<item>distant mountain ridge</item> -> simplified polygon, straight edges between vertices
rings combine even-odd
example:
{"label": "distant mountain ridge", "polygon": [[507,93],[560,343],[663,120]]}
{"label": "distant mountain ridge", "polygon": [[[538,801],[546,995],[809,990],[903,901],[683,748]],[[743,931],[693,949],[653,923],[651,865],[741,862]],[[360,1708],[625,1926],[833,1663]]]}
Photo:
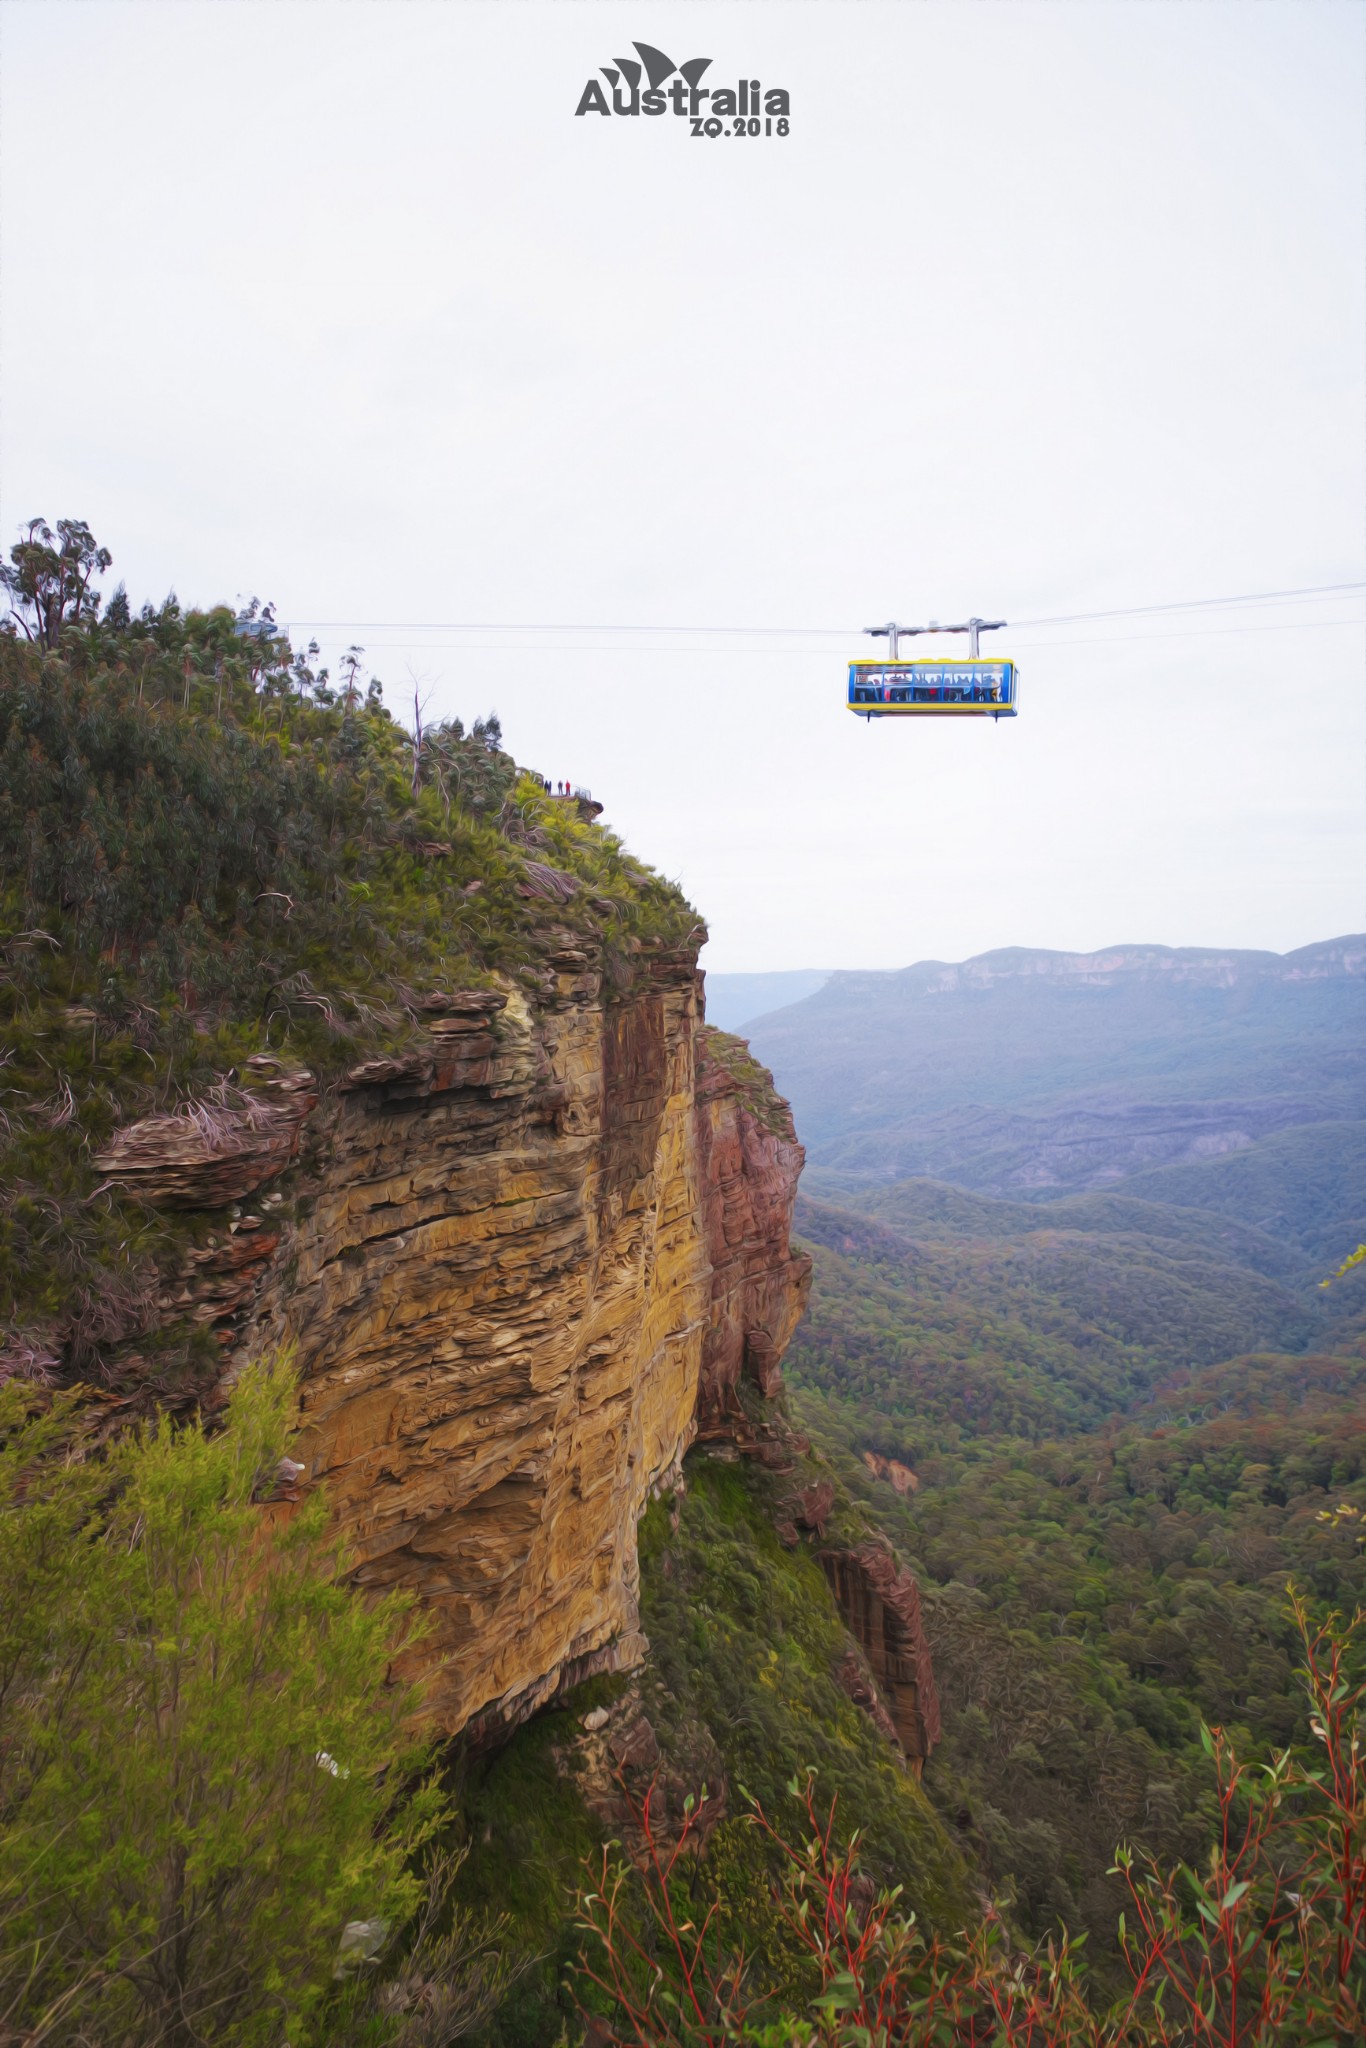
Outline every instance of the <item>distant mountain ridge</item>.
{"label": "distant mountain ridge", "polygon": [[813,1166],[837,1172],[848,1187],[923,1175],[1015,1199],[1112,1186],[1134,1174],[1189,1167],[1253,1148],[1296,1126],[1366,1125],[1366,935],[1346,935],[1286,953],[1121,944],[1088,954],[1006,947],[957,964],[929,960],[895,972],[836,972],[814,995],[749,1025],[750,1040],[790,1099]]}
{"label": "distant mountain ridge", "polygon": [[1088,954],[1018,947],[992,950],[959,963],[923,961],[898,971],[856,974],[837,972],[828,979],[842,985],[852,981],[891,982],[930,995],[987,987],[1025,977],[1086,986],[1105,986],[1124,976],[1227,989],[1263,979],[1286,982],[1366,978],[1366,935],[1350,935],[1302,947],[1287,954],[1239,949],[1172,948],[1153,944],[1121,944]]}

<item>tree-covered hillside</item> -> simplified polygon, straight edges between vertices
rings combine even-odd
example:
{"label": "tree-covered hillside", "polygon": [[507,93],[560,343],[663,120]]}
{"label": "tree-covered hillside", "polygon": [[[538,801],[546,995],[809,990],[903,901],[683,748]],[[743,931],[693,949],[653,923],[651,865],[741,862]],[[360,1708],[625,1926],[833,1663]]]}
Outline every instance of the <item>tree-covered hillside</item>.
{"label": "tree-covered hillside", "polygon": [[1025,1199],[1106,1185],[1129,1174],[1233,1151],[1296,1125],[1361,1119],[1366,1110],[1366,940],[1334,940],[1287,956],[1135,946],[1079,957],[1016,948],[952,966],[928,962],[896,974],[835,974],[817,994],[751,1026],[751,1041],[788,1094],[813,1162],[870,1181],[921,1175]]}
{"label": "tree-covered hillside", "polygon": [[1295,1249],[1304,1261],[1335,1266],[1366,1233],[1366,1122],[1337,1121],[1285,1130],[1224,1158],[1167,1166],[1131,1176],[1125,1190],[1141,1198],[1192,1207],[1254,1227]]}
{"label": "tree-covered hillside", "polygon": [[[1211,1187],[1228,1199],[1199,1209],[1124,1191],[1036,1203],[1005,1201],[919,1178],[799,1203],[799,1228],[816,1262],[810,1313],[788,1356],[798,1415],[841,1478],[919,1571],[945,1714],[945,1742],[926,1783],[944,1815],[958,1823],[991,1884],[1012,1890],[1025,1926],[1086,1931],[1102,1972],[1112,1959],[1122,1887],[1111,1869],[1116,1840],[1140,1841],[1160,1857],[1197,1858],[1209,1829],[1211,1783],[1200,1723],[1229,1727],[1252,1755],[1306,1737],[1286,1588],[1292,1582],[1327,1609],[1366,1599],[1366,1572],[1349,1509],[1366,1511],[1366,1265],[1333,1279],[1304,1249],[1350,1188],[1342,1164],[1352,1133],[1314,1165],[1309,1131],[1286,1133],[1267,1171],[1284,1236],[1240,1221],[1225,1175],[1246,1191],[1253,1154],[1144,1177],[1187,1200]],[[817,1169],[823,1189],[842,1177]]]}
{"label": "tree-covered hillside", "polygon": [[[915,1235],[942,1238],[954,1215],[966,1225],[946,1232],[951,1237],[1019,1235],[1048,1228],[1124,1228],[1123,1216],[1135,1231],[1229,1250],[1239,1243],[1238,1261],[1282,1277],[1338,1262],[1366,1233],[1366,1120],[1296,1125],[1221,1155],[1129,1173],[1090,1193],[1061,1199],[1042,1190],[1030,1201],[1027,1187],[1006,1199],[978,1193],[974,1159],[957,1158],[958,1183],[920,1175],[889,1179],[885,1174],[834,1165],[808,1165],[803,1187],[815,1197],[904,1224]],[[955,1187],[955,1208],[927,1191]]]}
{"label": "tree-covered hillside", "polygon": [[1366,1234],[1366,947],[1338,940],[1288,957],[1124,947],[1089,959],[1017,951],[892,975],[837,975],[815,996],[755,1025],[752,1039],[792,1097],[811,1152],[798,1226],[815,1260],[810,1312],[789,1356],[800,1416],[852,1492],[919,1567],[944,1704],[946,1742],[926,1783],[994,1883],[1014,1888],[1026,1926],[1087,1931],[1097,1961],[1113,1956],[1120,1897],[1111,1849],[1122,1835],[1167,1856],[1197,1857],[1211,1817],[1201,1721],[1232,1727],[1253,1754],[1304,1736],[1286,1586],[1349,1609],[1366,1591],[1353,1511],[1366,1505],[1366,1265],[1323,1284]]}
{"label": "tree-covered hillside", "polygon": [[[793,1347],[794,1366],[808,1384],[863,1399],[934,1442],[949,1428],[974,1435],[1046,1435],[1099,1422],[1175,1372],[1209,1366],[1240,1352],[1303,1349],[1327,1332],[1366,1291],[1358,1274],[1326,1294],[1298,1286],[1302,1269],[1270,1277],[1207,1240],[1221,1234],[1221,1222],[1197,1216],[1192,1238],[1126,1229],[1053,1228],[935,1242],[862,1214],[802,1199],[797,1227],[817,1262],[811,1309]],[[1268,1263],[1254,1232],[1239,1248]],[[878,1200],[891,1208],[901,1190],[893,1188]]]}
{"label": "tree-covered hillside", "polygon": [[[926,1786],[945,1815],[957,1821],[991,1883],[1012,1888],[1028,1928],[1086,1931],[1099,1958],[1113,1955],[1121,1891],[1110,1871],[1117,1841],[1142,1842],[1162,1856],[1199,1860],[1210,1830],[1212,1785],[1199,1724],[1228,1727],[1254,1756],[1306,1736],[1286,1588],[1292,1579],[1321,1605],[1351,1608],[1366,1596],[1366,1578],[1353,1526],[1335,1528],[1322,1518],[1343,1500],[1366,1510],[1366,1368],[1359,1359],[1241,1359],[1180,1385],[1140,1418],[1032,1444],[1000,1433],[945,1452],[927,1446],[924,1427],[881,1412],[875,1398],[804,1392],[796,1412],[847,1483],[922,1574],[926,1620],[945,1712],[945,1741]],[[862,1454],[873,1446],[915,1469],[918,1488],[901,1494],[867,1469]],[[1240,1400],[1255,1380],[1257,1401]]]}

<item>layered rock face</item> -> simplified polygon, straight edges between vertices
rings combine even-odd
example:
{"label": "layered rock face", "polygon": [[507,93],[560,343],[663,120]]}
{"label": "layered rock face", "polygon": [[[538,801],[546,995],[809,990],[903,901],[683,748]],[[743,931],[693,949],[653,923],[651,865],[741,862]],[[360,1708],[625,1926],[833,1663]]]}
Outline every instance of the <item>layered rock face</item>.
{"label": "layered rock face", "polygon": [[[671,1481],[694,1439],[790,1471],[804,1441],[761,1411],[781,1389],[780,1360],[805,1306],[812,1263],[789,1244],[802,1153],[787,1106],[741,1040],[705,1028],[693,954],[644,954],[630,990],[610,995],[582,952],[566,946],[532,1006],[516,985],[427,996],[417,1043],[357,1065],[321,1104],[311,1075],[263,1055],[249,1063],[255,1095],[224,1090],[213,1109],[147,1119],[116,1136],[100,1166],[153,1202],[212,1210],[237,1201],[227,1233],[193,1249],[171,1308],[217,1326],[234,1369],[268,1345],[293,1344],[300,1369],[303,1460],[273,1498],[286,1515],[304,1487],[324,1482],[363,1585],[413,1591],[430,1625],[399,1676],[421,1681],[426,1712],[445,1732],[492,1737],[588,1674],[639,1662],[637,1521],[651,1493]],[[938,1707],[914,1579],[876,1542],[818,1553],[853,1639],[840,1681],[918,1772],[940,1732]],[[783,1541],[823,1540],[836,1489],[824,1479],[785,1502]],[[294,1172],[295,1220],[266,1184]]]}
{"label": "layered rock face", "polygon": [[862,1455],[864,1464],[873,1476],[891,1485],[894,1491],[903,1497],[919,1489],[919,1476],[904,1463],[866,1449]]}
{"label": "layered rock face", "polygon": [[[699,1424],[703,1434],[723,1434],[739,1409],[739,1384],[747,1376],[767,1399],[781,1390],[780,1359],[804,1311],[811,1280],[811,1257],[793,1253],[789,1242],[794,1194],[805,1154],[796,1140],[787,1104],[773,1095],[765,1073],[758,1092],[746,1086],[747,1047],[725,1034],[704,1030],[698,1045],[695,1126],[703,1227],[711,1273],[708,1318],[702,1353]],[[744,1058],[726,1058],[738,1047]]]}
{"label": "layered rock face", "polygon": [[885,1717],[915,1776],[920,1777],[925,1761],[942,1734],[941,1715],[928,1644],[923,1630],[918,1587],[913,1575],[877,1542],[866,1542],[851,1550],[822,1550],[819,1559],[847,1626],[863,1653],[877,1689],[868,1700],[861,1697],[854,1672],[845,1687],[883,1726]]}
{"label": "layered rock face", "polygon": [[286,1236],[243,1319],[240,1358],[273,1338],[298,1348],[308,1482],[325,1481],[365,1585],[412,1589],[433,1625],[402,1675],[423,1680],[428,1711],[445,1731],[491,1732],[528,1714],[560,1686],[639,1659],[636,1523],[651,1492],[674,1472],[703,1415],[721,1417],[746,1370],[765,1394],[777,1391],[777,1362],[803,1308],[809,1262],[792,1256],[787,1239],[801,1156],[783,1106],[708,1054],[692,955],[646,955],[632,989],[609,1003],[583,956],[567,950],[534,1012],[515,987],[433,1002],[422,1049],[359,1066],[316,1117],[311,1211]]}

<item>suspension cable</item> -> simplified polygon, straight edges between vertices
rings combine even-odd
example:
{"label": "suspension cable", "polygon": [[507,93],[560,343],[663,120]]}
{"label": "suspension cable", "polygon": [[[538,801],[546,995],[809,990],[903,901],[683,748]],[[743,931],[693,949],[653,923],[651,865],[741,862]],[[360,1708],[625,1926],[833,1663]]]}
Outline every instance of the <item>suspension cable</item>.
{"label": "suspension cable", "polygon": [[[327,632],[393,631],[414,632],[551,632],[620,634],[679,634],[702,636],[785,638],[859,638],[862,628],[765,627],[702,625],[662,625],[591,622],[511,622],[355,620],[343,621],[302,618],[289,622],[303,629]],[[1081,623],[1342,596],[1366,590],[1366,580],[1354,581],[1075,613],[1012,618],[1008,624],[1014,628]]]}

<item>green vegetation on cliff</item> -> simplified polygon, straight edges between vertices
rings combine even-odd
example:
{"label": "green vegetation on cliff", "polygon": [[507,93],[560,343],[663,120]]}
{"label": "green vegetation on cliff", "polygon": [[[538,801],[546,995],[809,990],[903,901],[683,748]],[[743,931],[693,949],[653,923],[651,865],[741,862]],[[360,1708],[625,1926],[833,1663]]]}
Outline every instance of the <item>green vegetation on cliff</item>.
{"label": "green vegetation on cliff", "polygon": [[[754,1795],[770,1814],[796,1826],[801,1809],[787,1788],[793,1774],[814,1767],[827,1796],[838,1796],[847,1826],[863,1829],[868,1865],[882,1882],[904,1883],[909,1901],[934,1925],[958,1919],[969,1907],[962,1866],[919,1789],[867,1716],[841,1689],[836,1673],[850,1642],[830,1602],[826,1582],[808,1546],[785,1550],[774,1528],[785,1497],[826,1472],[807,1460],[792,1477],[780,1478],[702,1458],[689,1462],[687,1491],[671,1515],[664,1501],[653,1505],[641,1527],[642,1622],[654,1649],[643,1687],[664,1731],[698,1721],[712,1733],[732,1785]],[[842,1527],[837,1506],[830,1541],[863,1533],[864,1517]]]}
{"label": "green vegetation on cliff", "polygon": [[500,749],[497,720],[433,727],[416,744],[350,666],[339,690],[281,643],[237,636],[231,611],[182,612],[174,600],[134,616],[124,601],[63,627],[55,649],[0,637],[0,1135],[0,1167],[10,1198],[0,1219],[0,1317],[10,1334],[0,1368],[41,1380],[95,1379],[168,1398],[191,1396],[215,1367],[213,1346],[157,1308],[195,1226],[150,1217],[102,1181],[93,1160],[118,1125],[164,1110],[210,1118],[249,1099],[251,1054],[293,1055],[323,1075],[413,1035],[419,996],[510,977],[534,993],[553,956],[576,948],[603,968],[609,988],[629,984],[634,955],[701,932],[691,907],[570,802],[554,801]]}
{"label": "green vegetation on cliff", "polygon": [[792,1127],[788,1103],[775,1088],[771,1074],[754,1058],[745,1040],[705,1024],[702,1028],[710,1057],[743,1088],[746,1105],[762,1129],[782,1137],[790,1136]]}
{"label": "green vegetation on cliff", "polygon": [[[515,1938],[544,1955],[512,1993],[490,2032],[499,2048],[530,2048],[552,2039],[573,2005],[572,1963],[583,1942],[568,1909],[595,1849],[627,1824],[626,1807],[591,1812],[582,1795],[581,1721],[597,1707],[627,1700],[644,1712],[660,1747],[666,1809],[677,1827],[683,1793],[723,1795],[723,1812],[689,1881],[693,1912],[716,1900],[721,1940],[749,1954],[778,1999],[800,2003],[809,1989],[801,1956],[774,1909],[771,1893],[781,1860],[745,1818],[748,1794],[794,1833],[804,1812],[789,1783],[815,1768],[824,1799],[838,1798],[842,1829],[863,1831],[866,1867],[879,1883],[902,1885],[904,1899],[930,1927],[958,1927],[973,1911],[966,1869],[952,1835],[864,1712],[842,1691],[837,1673],[850,1645],[810,1548],[784,1549],[773,1526],[783,1498],[826,1471],[806,1461],[796,1474],[780,1479],[695,1452],[687,1461],[685,1491],[652,1504],[641,1526],[641,1622],[652,1649],[638,1676],[591,1680],[516,1734],[495,1757],[466,1764],[458,1796],[471,1855],[461,1878],[461,1896],[510,1914]],[[598,1792],[614,1792],[610,1771],[597,1779]],[[859,1515],[843,1533],[867,1527]]]}

